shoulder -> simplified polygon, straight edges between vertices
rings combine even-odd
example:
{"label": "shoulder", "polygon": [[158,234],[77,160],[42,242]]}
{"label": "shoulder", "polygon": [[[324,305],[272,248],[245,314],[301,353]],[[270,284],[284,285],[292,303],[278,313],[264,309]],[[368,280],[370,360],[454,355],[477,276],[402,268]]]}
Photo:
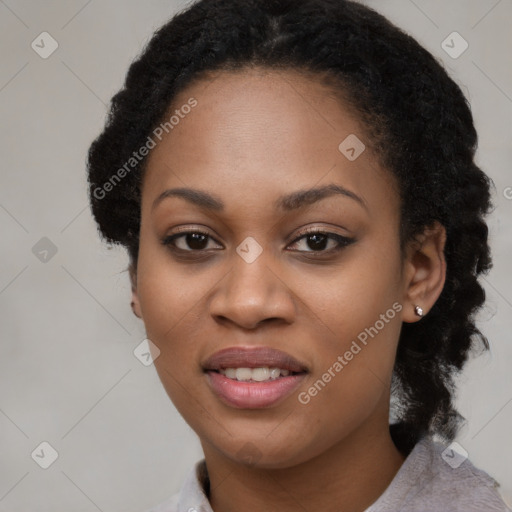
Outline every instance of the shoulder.
{"label": "shoulder", "polygon": [[446,512],[480,512],[485,511],[510,512],[500,495],[497,482],[485,472],[475,467],[466,456],[453,449],[452,444],[448,448],[426,437],[417,444],[407,458],[387,490],[367,512],[379,512],[403,510],[409,512],[424,512],[432,510],[442,510]]}
{"label": "shoulder", "polygon": [[431,477],[430,493],[435,491],[445,505],[453,507],[449,510],[480,511],[509,511],[498,491],[499,485],[493,478],[484,471],[475,467],[467,457],[467,453],[461,454],[451,446],[446,447],[427,439],[427,449],[431,451],[432,462],[429,469]]}

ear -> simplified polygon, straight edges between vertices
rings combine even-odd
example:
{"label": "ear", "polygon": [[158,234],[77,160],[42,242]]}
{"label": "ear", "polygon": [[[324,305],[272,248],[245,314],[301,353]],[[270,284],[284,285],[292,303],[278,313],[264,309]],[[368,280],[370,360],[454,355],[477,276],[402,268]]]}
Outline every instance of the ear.
{"label": "ear", "polygon": [[446,231],[443,225],[436,221],[412,241],[408,245],[406,249],[406,256],[404,264],[404,312],[402,318],[404,322],[412,323],[422,319],[415,313],[415,307],[419,306],[423,311],[423,317],[432,308],[442,291],[446,277],[446,263],[444,253],[446,238]]}
{"label": "ear", "polygon": [[138,294],[137,289],[137,277],[136,268],[134,264],[130,263],[129,267],[128,267],[131,285],[132,295],[131,305],[133,313],[139,318],[142,318],[142,316]]}

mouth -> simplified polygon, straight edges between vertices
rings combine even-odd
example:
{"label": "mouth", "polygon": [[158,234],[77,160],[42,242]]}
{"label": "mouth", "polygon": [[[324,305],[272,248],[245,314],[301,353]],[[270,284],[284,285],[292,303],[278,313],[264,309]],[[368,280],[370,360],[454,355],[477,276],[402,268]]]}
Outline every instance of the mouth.
{"label": "mouth", "polygon": [[203,370],[207,375],[209,384],[212,390],[224,404],[235,408],[258,409],[269,407],[276,404],[292,393],[296,389],[309,372],[307,367],[287,353],[267,347],[253,347],[249,348],[233,347],[215,353],[203,363]]}
{"label": "mouth", "polygon": [[304,372],[292,372],[287,369],[274,367],[272,368],[262,366],[264,367],[248,368],[249,367],[228,368],[222,368],[218,370],[213,370],[230,379],[245,382],[264,382],[274,380],[291,375],[297,375]]}

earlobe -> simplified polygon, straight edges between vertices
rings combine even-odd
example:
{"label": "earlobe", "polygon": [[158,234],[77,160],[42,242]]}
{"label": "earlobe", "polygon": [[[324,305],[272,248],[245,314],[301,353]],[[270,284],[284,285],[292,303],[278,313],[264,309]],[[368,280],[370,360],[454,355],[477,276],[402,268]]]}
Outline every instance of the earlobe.
{"label": "earlobe", "polygon": [[136,299],[132,296],[131,307],[134,314],[136,316],[141,319],[142,319],[142,317],[140,311],[140,305]]}
{"label": "earlobe", "polygon": [[129,272],[131,285],[132,296],[131,305],[132,310],[135,316],[142,319],[142,315],[140,305],[137,289],[137,275],[136,270],[133,264],[130,264],[129,268]]}
{"label": "earlobe", "polygon": [[440,295],[444,286],[446,275],[446,263],[444,253],[446,238],[446,231],[443,225],[436,221],[410,243],[407,249],[404,297],[404,308],[403,321],[411,323],[421,320],[433,306]]}

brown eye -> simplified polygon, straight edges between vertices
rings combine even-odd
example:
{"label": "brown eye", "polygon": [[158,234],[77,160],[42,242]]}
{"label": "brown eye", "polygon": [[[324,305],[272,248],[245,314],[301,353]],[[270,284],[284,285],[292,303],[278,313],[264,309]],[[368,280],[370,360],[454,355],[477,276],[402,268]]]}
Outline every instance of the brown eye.
{"label": "brown eye", "polygon": [[213,238],[209,234],[198,231],[189,231],[187,232],[183,232],[168,236],[162,240],[162,244],[184,252],[193,252],[206,250],[213,247],[208,247],[209,241],[213,242]]}
{"label": "brown eye", "polygon": [[323,234],[312,234],[305,237],[308,248],[314,251],[320,251],[325,250],[326,246],[330,239],[327,235]]}
{"label": "brown eye", "polygon": [[188,248],[196,250],[202,250],[206,248],[208,240],[208,236],[198,233],[191,233],[184,235],[183,239],[184,243]]}
{"label": "brown eye", "polygon": [[295,249],[300,252],[319,252],[328,253],[332,251],[340,250],[344,247],[349,245],[355,241],[354,239],[350,238],[334,233],[325,232],[315,230],[317,231],[310,231],[303,234],[293,242],[293,246],[300,247]]}

